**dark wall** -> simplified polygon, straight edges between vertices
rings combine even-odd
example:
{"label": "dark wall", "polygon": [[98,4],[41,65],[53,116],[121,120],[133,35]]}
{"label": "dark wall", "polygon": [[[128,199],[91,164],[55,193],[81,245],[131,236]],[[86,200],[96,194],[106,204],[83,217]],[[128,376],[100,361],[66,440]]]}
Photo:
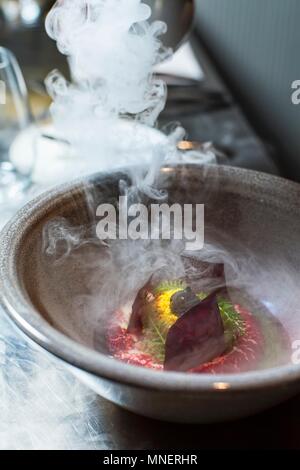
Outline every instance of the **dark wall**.
{"label": "dark wall", "polygon": [[300,180],[300,105],[296,106],[291,103],[291,83],[295,80],[300,80],[300,0],[196,0],[198,9],[197,14],[197,26],[198,32],[212,53],[237,95],[241,98],[257,127],[274,138],[282,152],[280,154],[281,164],[284,168],[287,176]]}

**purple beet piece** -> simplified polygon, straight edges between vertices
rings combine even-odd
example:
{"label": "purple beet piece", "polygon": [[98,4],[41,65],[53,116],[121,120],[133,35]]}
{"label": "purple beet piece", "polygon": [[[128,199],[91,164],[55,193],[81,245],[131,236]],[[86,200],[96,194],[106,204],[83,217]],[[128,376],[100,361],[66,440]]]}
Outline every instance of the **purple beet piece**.
{"label": "purple beet piece", "polygon": [[166,345],[164,369],[171,371],[180,371],[185,372],[193,368],[210,361],[215,358],[221,355],[226,349],[224,334],[224,328],[218,305],[216,292],[214,292],[180,317],[170,329],[167,336]]}
{"label": "purple beet piece", "polygon": [[146,305],[153,299],[152,286],[152,277],[138,292],[132,307],[132,312],[130,318],[129,324],[127,329],[128,333],[135,334],[141,334],[143,327],[143,317],[145,310]]}

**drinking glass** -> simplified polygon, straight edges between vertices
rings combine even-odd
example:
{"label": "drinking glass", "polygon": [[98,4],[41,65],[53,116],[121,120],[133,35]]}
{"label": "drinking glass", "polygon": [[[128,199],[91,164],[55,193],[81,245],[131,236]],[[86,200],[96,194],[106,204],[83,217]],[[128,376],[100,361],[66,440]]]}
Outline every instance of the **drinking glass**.
{"label": "drinking glass", "polygon": [[[10,51],[0,46],[0,203],[8,196],[13,197],[28,188],[31,183],[31,176],[35,159],[35,149],[34,128],[28,100],[28,95],[26,85],[22,73],[15,57]],[[18,155],[13,161],[12,156],[12,148],[17,138],[23,132],[27,132],[30,138],[26,139],[27,144],[22,150],[22,155]]]}

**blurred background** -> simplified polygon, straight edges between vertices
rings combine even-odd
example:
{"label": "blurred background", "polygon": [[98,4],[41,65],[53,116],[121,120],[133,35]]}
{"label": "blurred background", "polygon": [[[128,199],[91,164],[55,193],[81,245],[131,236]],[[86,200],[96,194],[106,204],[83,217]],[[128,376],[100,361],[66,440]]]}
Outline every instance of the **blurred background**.
{"label": "blurred background", "polygon": [[300,179],[300,106],[291,105],[291,83],[300,78],[300,30],[299,26],[300,8],[300,0],[197,0],[197,29],[200,36],[218,65],[219,69],[235,95],[239,99],[255,127],[274,141],[280,150],[279,157],[282,171],[291,178]]}
{"label": "blurred background", "polygon": [[[186,128],[190,139],[200,141],[212,141],[229,158],[230,163],[280,174],[300,181],[300,134],[299,129],[300,107],[291,104],[291,83],[300,78],[300,32],[299,28],[300,0],[196,0],[196,13],[195,30],[190,40],[194,52],[204,72],[203,86],[193,91],[181,90],[184,99],[172,99],[172,89],[167,109],[161,120],[162,125],[171,120],[180,120]],[[13,51],[20,64],[30,91],[30,101],[34,116],[42,120],[50,102],[45,92],[43,81],[48,72],[57,67],[67,75],[68,68],[64,57],[57,52],[55,43],[48,38],[44,30],[45,14],[53,4],[53,0],[0,0],[0,44]],[[230,113],[225,109],[202,110],[200,102],[204,88],[232,96],[233,104]],[[161,0],[162,4],[172,3],[172,0]],[[243,146],[239,141],[243,136]]]}

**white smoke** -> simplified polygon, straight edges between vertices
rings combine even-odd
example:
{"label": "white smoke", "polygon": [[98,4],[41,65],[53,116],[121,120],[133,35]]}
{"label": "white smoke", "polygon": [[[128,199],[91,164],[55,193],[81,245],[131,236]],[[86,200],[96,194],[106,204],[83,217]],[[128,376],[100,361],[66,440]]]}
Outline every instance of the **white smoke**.
{"label": "white smoke", "polygon": [[[163,161],[177,159],[176,144],[184,134],[179,125],[173,129],[169,137],[152,129],[166,101],[166,85],[153,75],[153,66],[171,54],[170,50],[164,48],[159,38],[166,29],[166,25],[160,22],[148,23],[152,10],[140,0],[66,0],[57,2],[47,18],[46,25],[48,33],[57,43],[59,50],[68,57],[71,70],[72,82],[68,82],[59,72],[53,71],[47,79],[47,87],[53,99],[51,110],[54,121],[60,132],[76,150],[84,161],[94,162],[94,170],[109,169],[123,164],[148,163],[148,173],[138,168],[130,172],[129,187],[124,180],[119,182],[119,192],[128,196],[131,203],[138,202],[140,196],[158,201],[167,198],[168,194],[156,188],[157,176]],[[224,285],[224,278],[209,279],[209,264],[220,263],[225,265],[226,282],[236,296],[245,290],[279,318],[289,298],[278,290],[275,295],[274,281],[270,284],[269,279],[273,271],[277,272],[276,287],[283,279],[289,295],[295,288],[293,271],[283,274],[278,258],[262,266],[259,260],[246,246],[227,238],[222,232],[210,243],[206,243],[203,250],[189,257],[184,251],[184,244],[180,241],[163,242],[119,240],[111,241],[105,246],[94,238],[86,236],[86,227],[73,227],[67,220],[57,219],[49,222],[44,231],[44,253],[53,260],[54,275],[67,264],[73,262],[76,270],[82,269],[82,276],[88,286],[88,294],[78,294],[74,301],[71,320],[77,325],[74,333],[88,337],[87,344],[93,345],[95,327],[105,327],[104,316],[133,298],[134,293],[154,274],[164,278],[178,278],[188,276],[199,289]],[[209,174],[211,166],[207,165],[204,172],[205,183],[201,193],[217,193],[218,178],[210,179]],[[193,161],[211,162],[214,157],[209,146],[206,152],[189,154]],[[180,180],[180,190],[190,193],[191,177]],[[87,193],[89,205],[95,211],[92,199],[93,195]],[[158,133],[155,138],[148,139],[149,131]]]}
{"label": "white smoke", "polygon": [[[166,24],[158,21],[151,24],[147,21],[151,15],[151,9],[140,0],[63,0],[56,3],[46,18],[46,29],[50,37],[56,41],[59,51],[67,56],[71,71],[72,82],[68,82],[58,71],[53,71],[46,79],[47,90],[53,99],[51,110],[54,123],[59,133],[75,148],[77,153],[86,161],[93,162],[92,169],[106,169],[126,163],[136,163],[141,161],[141,153],[145,154],[145,160],[151,161],[156,148],[153,142],[147,143],[147,137],[139,124],[151,127],[155,125],[156,121],[166,102],[166,87],[164,82],[153,75],[153,67],[171,55],[172,51],[163,47],[159,38],[167,29]],[[162,134],[155,144],[160,145],[168,143]],[[129,120],[137,125],[135,129],[127,125]]]}

